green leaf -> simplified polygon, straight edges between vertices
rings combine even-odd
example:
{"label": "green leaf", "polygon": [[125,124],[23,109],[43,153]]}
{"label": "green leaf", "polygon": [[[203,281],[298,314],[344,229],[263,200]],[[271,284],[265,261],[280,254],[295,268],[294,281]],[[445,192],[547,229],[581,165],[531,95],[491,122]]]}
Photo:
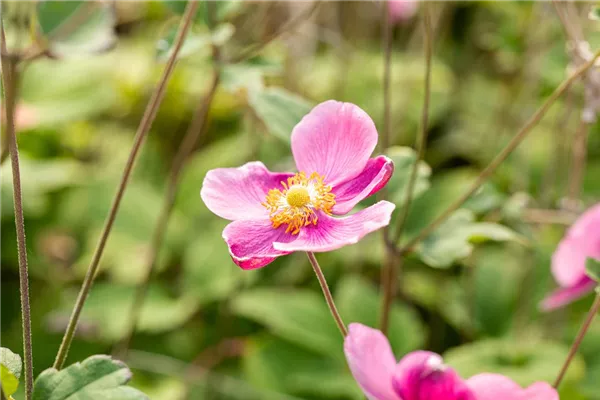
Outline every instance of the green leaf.
{"label": "green leaf", "polygon": [[[221,0],[217,1],[213,1],[212,4],[215,8],[217,22],[221,21],[234,15],[239,11],[243,3],[239,0]],[[166,5],[173,13],[180,15],[184,14],[188,1],[176,0],[172,1],[163,1],[162,3]],[[195,20],[198,22],[207,23],[207,18],[206,1],[201,1],[196,12]]]}
{"label": "green leaf", "polygon": [[116,19],[113,7],[108,4],[102,4],[83,1],[43,1],[38,8],[38,16],[41,32],[48,37],[50,52],[57,56],[66,56],[74,54],[102,52],[112,48],[116,41],[114,30]]}
{"label": "green leaf", "polygon": [[[390,179],[386,187],[390,195],[390,200],[399,206],[404,203],[406,195],[406,191],[412,170],[416,157],[416,152],[412,149],[408,147],[393,146],[388,151],[388,156],[394,161],[394,173]],[[431,168],[425,162],[421,161],[418,167],[417,174],[413,189],[413,198],[417,197],[428,189],[430,185],[429,178],[431,174]]]}
{"label": "green leaf", "polygon": [[248,99],[250,105],[256,114],[263,122],[271,134],[289,143],[292,131],[298,122],[311,110],[312,106],[308,101],[282,88],[276,87],[272,87],[262,90],[257,90],[250,92]]}
{"label": "green leaf", "polygon": [[417,252],[425,263],[433,267],[440,268],[446,268],[452,265],[456,261],[466,257],[471,254],[473,247],[472,243],[478,243],[489,240],[498,241],[516,241],[521,243],[525,242],[523,238],[508,228],[497,224],[484,222],[474,222],[474,216],[471,211],[464,209],[460,209],[451,216],[437,229],[420,243],[417,246]]}
{"label": "green leaf", "polygon": [[82,400],[86,399],[109,400],[145,400],[149,398],[136,389],[124,385],[133,377],[131,372],[124,363],[113,359],[105,355],[94,355],[79,363],[74,364],[60,371],[53,368],[48,369],[42,372],[35,381],[33,400]]}
{"label": "green leaf", "polygon": [[262,288],[244,292],[235,297],[231,304],[232,309],[236,314],[258,322],[265,325],[276,335],[291,342],[310,350],[337,358],[342,358],[342,338],[321,294],[305,289],[292,290],[288,289],[284,290]]}
{"label": "green leaf", "polygon": [[[229,40],[235,32],[235,27],[231,24],[225,23],[216,27],[214,32],[196,33],[191,32],[187,35],[183,44],[177,56],[180,59],[200,53],[205,49],[209,49],[211,45],[220,46]],[[156,46],[157,50],[157,56],[160,60],[165,61],[171,56],[178,28],[175,26],[168,31],[167,35],[158,41]]]}
{"label": "green leaf", "polygon": [[[339,283],[335,294],[336,304],[343,318],[346,323],[358,322],[371,327],[377,327],[379,322],[380,295],[376,289],[363,279],[355,275],[346,275]],[[406,305],[396,301],[392,307],[390,319],[389,334],[389,339],[395,354],[399,357],[411,351],[422,347],[426,336],[424,326],[413,309]]]}
{"label": "green leaf", "polygon": [[[537,381],[552,382],[556,377],[568,353],[569,348],[560,344],[546,341],[533,341],[510,339],[484,340],[454,348],[445,353],[444,358],[446,363],[456,369],[464,379],[483,372],[496,373],[504,375],[514,380],[521,386],[527,386]],[[584,363],[580,356],[576,356],[570,366],[564,379],[564,384],[568,385],[581,381],[584,376]]]}
{"label": "green leaf", "polygon": [[596,21],[600,21],[600,8],[599,6],[595,6],[597,7],[593,7],[590,11],[589,16],[590,19]]}
{"label": "green leaf", "polygon": [[21,357],[10,350],[3,347],[0,350],[0,380],[2,384],[2,389],[5,395],[9,397],[17,391],[22,368],[22,364]]}
{"label": "green leaf", "polygon": [[592,258],[587,258],[586,263],[586,273],[589,277],[595,281],[600,283],[600,260],[599,260]]}

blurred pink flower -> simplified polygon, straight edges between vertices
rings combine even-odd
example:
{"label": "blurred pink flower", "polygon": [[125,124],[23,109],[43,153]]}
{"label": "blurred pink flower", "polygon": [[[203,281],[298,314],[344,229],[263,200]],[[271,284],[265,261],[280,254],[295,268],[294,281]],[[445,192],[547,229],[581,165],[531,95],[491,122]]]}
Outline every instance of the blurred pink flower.
{"label": "blurred pink flower", "polygon": [[418,7],[418,0],[390,0],[387,2],[388,12],[392,23],[396,23],[408,20],[412,18],[416,14]]}
{"label": "blurred pink flower", "polygon": [[253,269],[263,267],[281,256],[297,251],[321,252],[334,250],[357,242],[365,235],[389,224],[395,205],[384,200],[345,218],[335,218],[331,215],[345,215],[359,202],[383,188],[393,173],[393,162],[385,156],[369,158],[377,143],[378,136],[374,123],[364,111],[354,104],[328,101],[318,105],[296,125],[291,136],[291,148],[299,174],[270,172],[261,162],[250,162],[238,168],[222,168],[209,171],[204,180],[200,195],[207,207],[218,216],[232,221],[222,232],[234,262],[243,269]]}
{"label": "blurred pink flower", "polygon": [[544,299],[541,304],[541,308],[546,311],[555,309],[570,303],[594,290],[596,283],[585,274],[585,267],[587,258],[600,259],[600,202],[583,213],[570,228],[559,244],[552,258],[552,274],[560,287]]}
{"label": "blurred pink flower", "polygon": [[497,374],[479,374],[465,381],[451,368],[445,365],[441,357],[437,354],[425,351],[415,351],[405,356],[397,364],[387,339],[380,331],[357,323],[349,324],[349,333],[344,342],[344,350],[352,374],[369,400],[538,400],[559,400],[558,393],[548,384],[540,381],[524,389],[508,378]]}
{"label": "blurred pink flower", "polygon": [[[14,121],[15,126],[15,130],[18,131],[29,129],[37,125],[38,123],[38,110],[34,107],[28,104],[23,102],[16,103]],[[1,118],[3,123],[5,123],[4,108],[2,104],[0,104],[0,112]]]}

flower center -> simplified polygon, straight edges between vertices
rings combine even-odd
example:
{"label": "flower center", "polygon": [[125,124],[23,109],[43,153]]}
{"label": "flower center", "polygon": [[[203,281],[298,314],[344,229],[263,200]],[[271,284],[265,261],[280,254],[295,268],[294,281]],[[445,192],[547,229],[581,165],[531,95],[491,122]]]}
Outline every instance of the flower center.
{"label": "flower center", "polygon": [[310,196],[306,187],[302,186],[295,186],[289,188],[286,195],[286,199],[288,203],[291,207],[302,207],[310,202]]}
{"label": "flower center", "polygon": [[301,172],[292,177],[288,178],[287,182],[280,182],[285,190],[271,189],[268,193],[265,202],[261,204],[266,207],[269,211],[271,221],[274,228],[278,228],[281,224],[287,224],[286,232],[290,232],[295,235],[299,233],[300,229],[311,224],[316,225],[318,220],[318,215],[316,211],[321,211],[329,215],[335,203],[335,194],[331,193],[331,187],[324,184],[324,177],[313,172],[308,178],[303,172]]}

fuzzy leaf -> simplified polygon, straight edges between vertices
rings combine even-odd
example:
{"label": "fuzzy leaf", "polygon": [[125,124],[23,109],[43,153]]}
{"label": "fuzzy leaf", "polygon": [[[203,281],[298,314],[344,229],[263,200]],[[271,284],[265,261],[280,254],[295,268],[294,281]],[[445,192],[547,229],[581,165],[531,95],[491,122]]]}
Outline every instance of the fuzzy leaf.
{"label": "fuzzy leaf", "polygon": [[20,356],[14,353],[10,350],[2,347],[0,350],[0,380],[2,383],[2,389],[5,395],[9,397],[17,391],[22,368],[22,362]]}

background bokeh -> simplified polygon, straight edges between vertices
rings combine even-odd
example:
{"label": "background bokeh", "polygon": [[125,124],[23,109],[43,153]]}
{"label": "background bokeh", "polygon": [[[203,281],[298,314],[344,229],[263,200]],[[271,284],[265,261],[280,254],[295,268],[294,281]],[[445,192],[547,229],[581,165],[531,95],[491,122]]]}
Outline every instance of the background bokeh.
{"label": "background bokeh", "polygon": [[[340,338],[305,254],[291,254],[258,271],[242,271],[231,262],[220,232],[227,223],[208,211],[198,196],[202,181],[209,168],[237,166],[251,160],[261,160],[272,170],[293,170],[289,141],[290,130],[313,105],[331,98],[355,103],[369,113],[381,131],[384,106],[383,94],[382,5],[377,2],[323,2],[315,10],[312,2],[243,2],[218,2],[218,21],[209,34],[205,7],[200,10],[129,184],[67,363],[73,363],[94,354],[108,354],[125,334],[135,286],[142,280],[152,232],[161,209],[170,165],[195,111],[212,83],[214,47],[225,61],[254,48],[253,57],[237,63],[220,62],[221,81],[210,107],[205,129],[182,174],[175,206],[139,324],[126,360],[134,373],[132,384],[156,399],[363,399],[347,368]],[[538,302],[555,286],[549,272],[550,257],[565,229],[584,208],[600,200],[600,127],[590,123],[583,180],[576,179],[578,160],[572,156],[584,101],[582,84],[578,82],[552,109],[484,187],[407,258],[391,316],[390,341],[398,356],[423,347],[440,353],[465,377],[488,370],[503,373],[523,384],[554,379],[591,301],[591,295],[561,310],[546,314],[538,312]],[[34,364],[36,375],[52,363],[119,180],[144,108],[163,68],[185,2],[116,2],[105,2],[108,14],[98,14],[72,39],[51,41],[52,58],[42,57],[29,62],[23,70],[17,112],[31,287]],[[435,33],[429,139],[404,237],[410,238],[457,198],[566,76],[570,62],[564,30],[550,2],[430,2]],[[397,164],[387,197],[400,205],[414,153],[411,149],[420,123],[424,91],[424,66],[421,10],[393,21],[391,149],[384,149]],[[380,305],[379,276],[386,252],[380,231],[340,251],[317,255],[345,321],[377,326]],[[1,190],[1,314],[2,346],[22,353],[18,273],[10,164],[5,159],[4,139]],[[595,320],[561,388],[561,399],[600,400],[600,320]],[[2,5],[11,50],[28,47],[27,18],[37,5],[28,1]],[[600,22],[587,18],[592,3],[573,4],[574,17],[594,50],[600,43]],[[305,16],[290,28],[287,22]]]}

